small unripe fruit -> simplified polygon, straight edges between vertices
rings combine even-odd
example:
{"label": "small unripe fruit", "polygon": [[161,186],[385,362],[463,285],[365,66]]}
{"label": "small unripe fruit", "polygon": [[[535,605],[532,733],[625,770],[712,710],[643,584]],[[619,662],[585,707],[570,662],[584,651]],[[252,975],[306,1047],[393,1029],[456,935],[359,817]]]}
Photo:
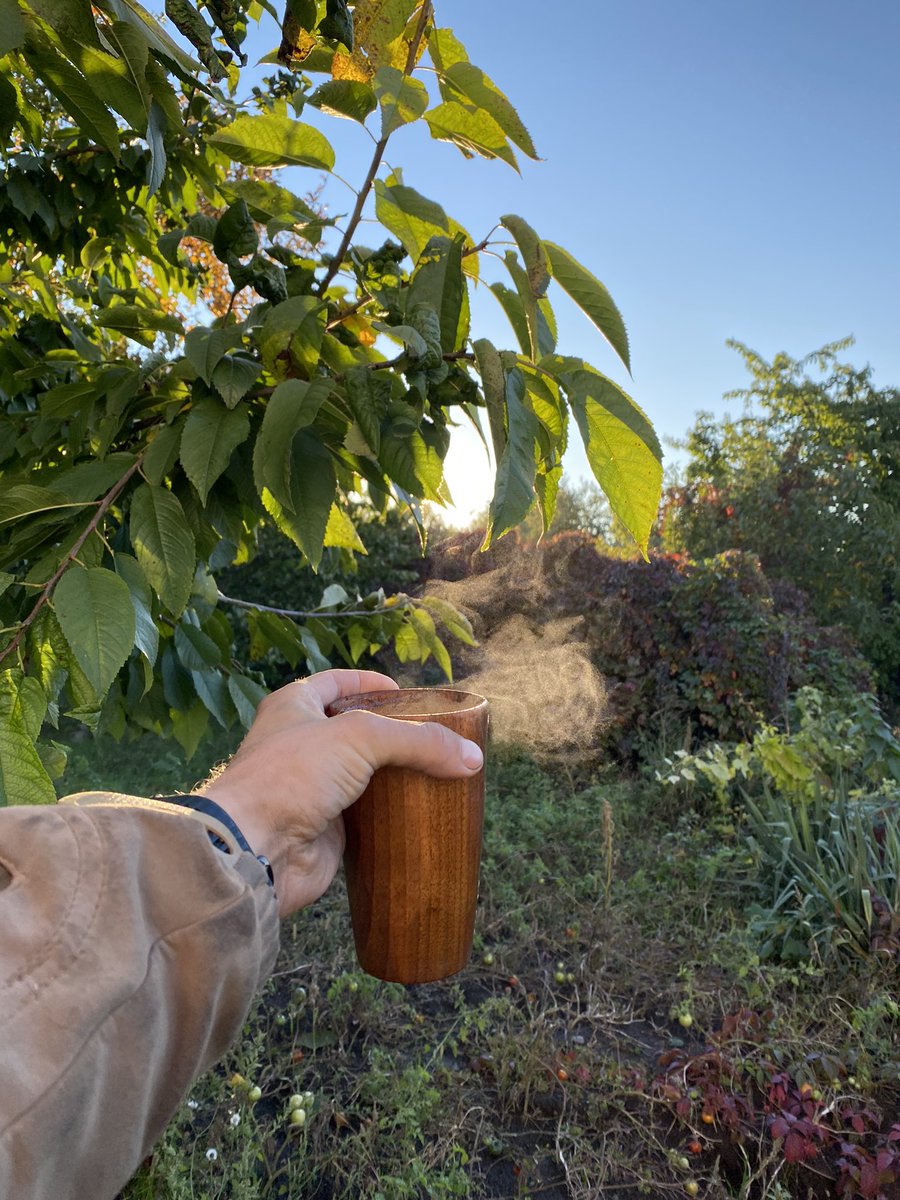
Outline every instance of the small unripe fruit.
{"label": "small unripe fruit", "polygon": [[561,970],[557,970],[554,977],[557,984],[565,984],[567,979],[566,973]]}
{"label": "small unripe fruit", "polygon": [[677,1164],[681,1170],[688,1170],[690,1167],[690,1163],[686,1156],[679,1156],[677,1160]]}
{"label": "small unripe fruit", "polygon": [[485,952],[482,957],[482,961],[483,965],[488,966],[492,966],[494,963],[494,955],[490,952]]}
{"label": "small unripe fruit", "polygon": [[290,1111],[291,1111],[304,1107],[304,1097],[299,1094],[292,1094],[289,1099],[288,1106]]}
{"label": "small unripe fruit", "polygon": [[679,1023],[683,1028],[687,1029],[691,1027],[693,1023],[693,1016],[689,1013],[685,1012],[680,1014],[678,1019]]}
{"label": "small unripe fruit", "polygon": [[699,1184],[694,1180],[688,1180],[684,1185],[684,1190],[689,1196],[694,1197],[698,1195],[699,1191]]}
{"label": "small unripe fruit", "polygon": [[302,1108],[296,1108],[291,1111],[289,1120],[291,1125],[297,1127],[302,1127],[305,1125],[307,1118],[307,1112]]}
{"label": "small unripe fruit", "polygon": [[247,1094],[247,1098],[251,1103],[255,1103],[261,1099],[262,1095],[261,1090],[258,1085],[250,1088]]}
{"label": "small unripe fruit", "polygon": [[351,980],[348,985],[348,990],[352,993],[358,992],[359,985],[356,980]]}
{"label": "small unripe fruit", "polygon": [[276,1025],[280,1026],[284,1026],[287,1022],[287,1016],[283,1013],[277,1013],[274,1019]]}

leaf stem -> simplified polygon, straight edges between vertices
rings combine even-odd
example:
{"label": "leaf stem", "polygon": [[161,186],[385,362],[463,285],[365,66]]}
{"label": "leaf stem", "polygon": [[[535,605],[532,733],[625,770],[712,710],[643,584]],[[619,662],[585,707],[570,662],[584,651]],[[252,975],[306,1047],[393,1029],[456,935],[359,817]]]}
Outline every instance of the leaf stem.
{"label": "leaf stem", "polygon": [[15,636],[8,646],[0,652],[0,664],[17,649],[25,633],[49,600],[54,588],[70,565],[77,560],[77,555],[90,535],[96,531],[103,517],[132,477],[139,469],[143,456],[141,454],[99,502],[95,514],[69,550],[52,576],[44,586],[32,609],[21,623]]}
{"label": "leaf stem", "polygon": [[[355,205],[341,242],[323,278],[318,285],[317,291],[320,296],[324,294],[339,271],[349,249],[353,237],[361,219],[364,207],[378,171],[390,137],[389,133],[380,138],[376,144],[372,159],[366,176],[358,193]],[[424,32],[433,10],[432,0],[424,0],[413,39],[410,43],[404,73],[405,77],[410,75],[416,63],[419,48]]]}

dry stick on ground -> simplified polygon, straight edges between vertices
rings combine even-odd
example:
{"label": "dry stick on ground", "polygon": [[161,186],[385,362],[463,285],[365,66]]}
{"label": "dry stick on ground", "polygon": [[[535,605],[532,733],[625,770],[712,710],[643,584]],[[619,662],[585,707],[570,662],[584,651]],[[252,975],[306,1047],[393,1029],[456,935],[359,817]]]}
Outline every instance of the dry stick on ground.
{"label": "dry stick on ground", "polygon": [[[362,216],[364,206],[374,181],[390,137],[389,132],[377,142],[371,163],[365,179],[357,196],[357,200],[339,247],[317,289],[320,296],[324,294],[340,269]],[[414,36],[410,44],[404,71],[405,76],[410,75],[415,65],[419,48],[424,32],[433,10],[432,0],[424,0]]]}
{"label": "dry stick on ground", "polygon": [[25,633],[48,601],[56,585],[70,565],[77,560],[77,555],[88,538],[98,527],[103,517],[131,478],[139,469],[143,456],[141,454],[99,502],[96,512],[84,530],[64,557],[57,569],[46,584],[32,609],[22,622],[13,640],[0,653],[0,664],[17,649]]}

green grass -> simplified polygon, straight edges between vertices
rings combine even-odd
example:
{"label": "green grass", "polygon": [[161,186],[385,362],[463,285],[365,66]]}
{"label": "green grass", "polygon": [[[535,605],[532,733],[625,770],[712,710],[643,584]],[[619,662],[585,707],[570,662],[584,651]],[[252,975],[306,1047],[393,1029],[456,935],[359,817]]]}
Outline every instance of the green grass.
{"label": "green grass", "polygon": [[[739,843],[690,812],[679,812],[653,786],[603,773],[539,766],[526,758],[497,753],[490,767],[481,895],[473,959],[467,971],[444,983],[407,987],[374,981],[356,967],[342,883],[283,926],[281,958],[238,1043],[217,1068],[197,1082],[152,1156],[123,1194],[123,1200],[193,1200],[269,1198],[424,1200],[433,1197],[539,1197],[543,1200],[685,1196],[692,1180],[704,1197],[806,1197],[811,1175],[788,1163],[767,1132],[761,1098],[773,1074],[822,1084],[822,1105],[849,1105],[886,1126],[900,1108],[896,964],[872,960],[780,966],[761,962],[746,916]],[[102,739],[76,747],[63,786],[162,791],[192,786],[228,749],[224,741],[205,748],[187,768],[166,743],[143,741],[121,747]],[[731,1137],[721,1108],[710,1126],[701,1120],[711,1083],[684,1092],[681,1116],[666,1076],[666,1055],[692,1055],[712,1046],[733,1095],[757,1105],[755,1134]],[[755,1040],[737,1045],[720,1034],[727,1013],[752,1012]],[[291,1095],[310,1093],[303,1125],[291,1124]],[[818,1167],[834,1171],[834,1156]]]}

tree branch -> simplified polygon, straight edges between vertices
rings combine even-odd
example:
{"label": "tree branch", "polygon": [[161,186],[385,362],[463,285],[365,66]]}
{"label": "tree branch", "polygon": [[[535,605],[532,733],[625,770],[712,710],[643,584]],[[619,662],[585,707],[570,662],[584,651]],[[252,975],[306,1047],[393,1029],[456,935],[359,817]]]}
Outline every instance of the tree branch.
{"label": "tree branch", "polygon": [[[340,269],[362,216],[363,210],[389,140],[390,132],[381,138],[376,144],[369,170],[357,195],[357,200],[338,249],[317,289],[318,295],[323,296]],[[410,44],[404,71],[405,76],[410,75],[415,65],[420,44],[433,9],[432,0],[424,0],[414,36]]]}
{"label": "tree branch", "polygon": [[19,626],[17,633],[9,645],[0,652],[0,664],[17,649],[25,633],[49,600],[54,588],[70,565],[77,559],[77,555],[90,535],[96,531],[103,517],[140,466],[144,455],[140,455],[120,479],[116,482],[99,502],[96,512],[84,530],[76,540],[50,579],[44,586],[37,600],[29,613]]}
{"label": "tree branch", "polygon": [[389,607],[363,610],[349,610],[337,612],[330,612],[321,610],[303,611],[279,608],[227,596],[219,591],[216,598],[222,603],[231,605],[245,610],[267,612],[295,619],[324,619],[331,620],[339,618],[368,617],[401,611],[403,606],[399,603]]}

